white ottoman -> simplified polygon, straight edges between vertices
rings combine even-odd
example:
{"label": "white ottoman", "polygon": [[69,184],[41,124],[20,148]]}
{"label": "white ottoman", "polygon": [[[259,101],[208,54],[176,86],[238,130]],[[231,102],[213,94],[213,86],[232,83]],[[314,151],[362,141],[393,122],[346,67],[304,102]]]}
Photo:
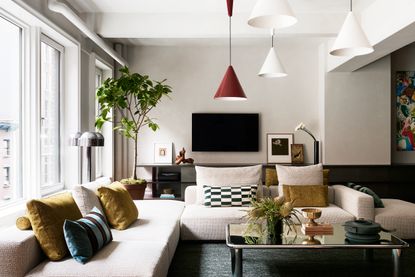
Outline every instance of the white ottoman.
{"label": "white ottoman", "polygon": [[415,204],[410,202],[405,201],[396,199],[382,199],[384,204],[385,208],[375,208],[375,221],[380,224],[383,228],[388,229],[395,229],[394,234],[403,239],[415,239]]}

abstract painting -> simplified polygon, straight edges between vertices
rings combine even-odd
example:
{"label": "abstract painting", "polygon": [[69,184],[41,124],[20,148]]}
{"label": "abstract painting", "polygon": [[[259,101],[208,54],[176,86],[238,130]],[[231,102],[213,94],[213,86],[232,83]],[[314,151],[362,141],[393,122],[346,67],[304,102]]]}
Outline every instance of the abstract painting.
{"label": "abstract painting", "polygon": [[415,137],[415,71],[397,71],[396,74],[396,119],[397,129],[396,146],[398,151],[415,151],[414,135]]}

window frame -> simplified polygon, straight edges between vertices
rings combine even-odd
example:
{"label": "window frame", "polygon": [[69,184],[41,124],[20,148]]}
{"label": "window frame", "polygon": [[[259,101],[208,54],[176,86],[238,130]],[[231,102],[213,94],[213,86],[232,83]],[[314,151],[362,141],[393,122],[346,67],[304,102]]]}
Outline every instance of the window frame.
{"label": "window frame", "polygon": [[[24,49],[27,47],[27,38],[28,34],[27,32],[28,26],[16,17],[5,11],[0,10],[0,18],[14,25],[19,28],[19,41],[20,39],[19,48],[19,93],[18,98],[19,108],[19,113],[18,124],[19,122],[18,138],[16,145],[15,153],[11,153],[10,144],[10,139],[8,139],[8,144],[9,148],[7,158],[12,155],[17,157],[16,159],[12,159],[11,165],[16,172],[13,176],[16,188],[13,188],[13,193],[12,200],[9,202],[0,204],[0,209],[12,207],[21,203],[24,201],[24,191],[23,178],[22,174],[24,169],[23,162],[26,157],[25,153],[23,149],[24,145],[24,133],[23,128],[24,116],[22,112],[24,109],[23,104],[25,78],[24,71],[24,65],[27,60]],[[11,175],[12,171],[10,170],[10,166],[7,166],[8,170],[8,182],[10,186]]]}
{"label": "window frame", "polygon": [[39,137],[39,165],[41,164],[41,144],[40,140],[41,120],[41,79],[40,81],[41,75],[41,43],[44,43],[58,51],[59,51],[59,88],[58,99],[59,107],[58,118],[59,126],[58,133],[59,141],[58,139],[59,155],[59,164],[58,168],[59,172],[59,181],[58,183],[46,186],[42,186],[41,175],[42,170],[39,166],[40,172],[39,173],[39,185],[40,195],[43,196],[51,194],[59,191],[64,189],[64,185],[62,173],[63,159],[62,161],[63,155],[62,147],[63,143],[63,132],[62,115],[61,117],[62,109],[62,95],[65,93],[63,84],[64,82],[63,75],[64,77],[64,60],[65,48],[60,44],[43,33],[40,33],[39,42],[39,93],[38,97],[39,101],[39,113],[38,117],[39,123],[39,128],[38,130],[39,134],[38,139]]}

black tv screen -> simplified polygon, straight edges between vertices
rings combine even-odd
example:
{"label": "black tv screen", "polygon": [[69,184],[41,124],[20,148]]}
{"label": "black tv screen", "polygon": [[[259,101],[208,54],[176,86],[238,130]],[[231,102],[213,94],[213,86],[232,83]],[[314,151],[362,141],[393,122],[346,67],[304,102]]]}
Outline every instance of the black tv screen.
{"label": "black tv screen", "polygon": [[231,113],[227,114],[211,113],[192,113],[192,151],[242,152],[254,152],[259,150],[259,114],[251,114]]}

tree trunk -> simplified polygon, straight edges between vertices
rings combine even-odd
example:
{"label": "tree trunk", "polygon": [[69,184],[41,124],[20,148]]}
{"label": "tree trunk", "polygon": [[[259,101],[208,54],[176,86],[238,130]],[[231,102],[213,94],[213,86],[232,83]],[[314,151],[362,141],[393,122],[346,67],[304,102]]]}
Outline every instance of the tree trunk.
{"label": "tree trunk", "polygon": [[137,142],[137,135],[136,133],[134,140],[134,160],[132,174],[131,178],[136,180],[137,178],[136,167],[137,169],[137,153],[138,151],[137,147],[138,149]]}

